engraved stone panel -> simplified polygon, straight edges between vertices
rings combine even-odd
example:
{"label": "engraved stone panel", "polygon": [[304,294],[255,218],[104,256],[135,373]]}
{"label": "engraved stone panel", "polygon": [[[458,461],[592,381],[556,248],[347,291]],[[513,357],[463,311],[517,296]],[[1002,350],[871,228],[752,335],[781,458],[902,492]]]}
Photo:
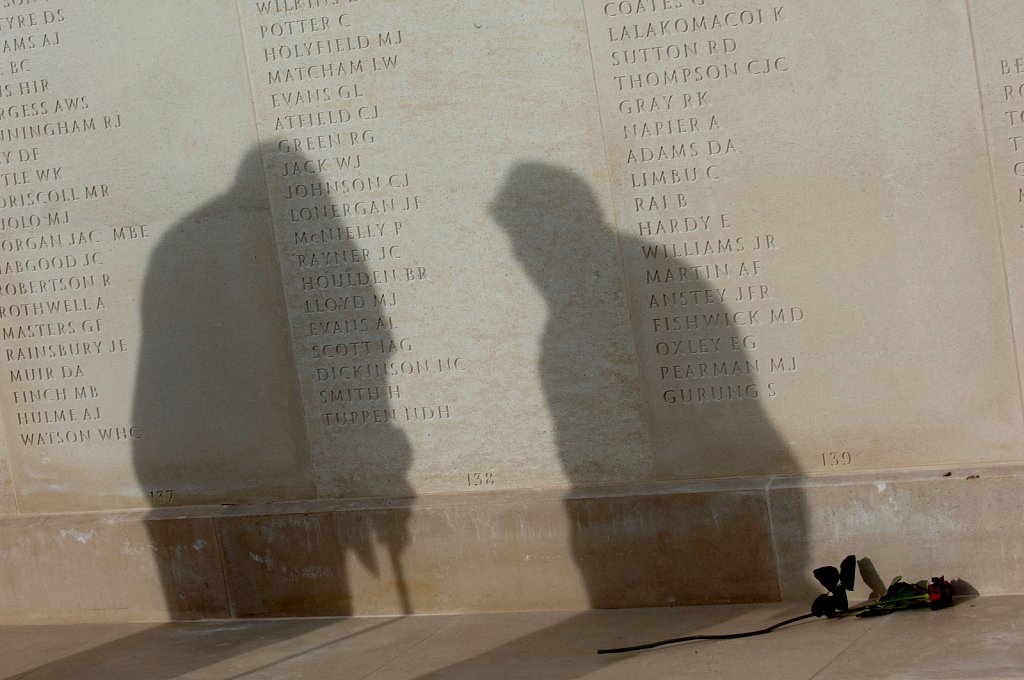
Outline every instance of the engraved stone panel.
{"label": "engraved stone panel", "polygon": [[[533,1],[487,6],[472,2],[408,3],[239,3],[257,115],[282,258],[282,268],[319,492],[324,496],[381,495],[566,485],[567,481],[604,483],[649,478],[648,450],[623,297],[620,260],[614,239],[588,245],[579,213],[559,231],[543,220],[522,226],[522,239],[498,227],[503,215],[489,209],[505,179],[522,159],[541,158],[577,172],[595,196],[604,183],[600,141],[582,16]],[[546,267],[573,285],[562,308],[555,306],[531,268]],[[537,364],[551,338],[570,333],[576,345]],[[603,203],[590,202],[585,220],[599,220]],[[557,409],[575,409],[569,431]]]}
{"label": "engraved stone panel", "polygon": [[275,342],[273,314],[283,317],[279,280],[266,265],[277,263],[260,165],[241,163],[256,138],[235,7],[224,3],[146,3],[119,1],[104,3],[8,3],[3,10],[3,117],[0,121],[0,155],[3,159],[0,246],[2,346],[2,408],[19,506],[24,512],[306,497],[313,489],[298,404],[286,396],[295,382],[287,335]]}
{"label": "engraved stone panel", "polygon": [[1019,3],[994,0],[974,0],[969,2],[981,103],[984,112],[994,195],[1000,222],[1006,277],[1017,335],[1016,344],[1018,357],[1024,349],[1020,336],[1024,287],[1024,42],[1018,30],[1024,18],[1024,7]]}
{"label": "engraved stone panel", "polygon": [[585,5],[649,418],[659,476],[670,478],[929,465],[964,459],[1000,461],[1020,455],[1021,415],[1011,336],[966,9],[961,1],[761,2],[726,0],[619,2],[588,0]]}
{"label": "engraved stone panel", "polygon": [[995,202],[1000,201],[1006,249],[1014,253],[1015,116],[978,100],[1014,104],[1015,59],[1005,3],[944,0],[774,3],[760,0],[591,0],[565,8],[531,0],[506,3],[243,0],[187,7],[119,0],[96,7],[56,2],[2,7],[0,310],[5,367],[0,393],[12,483],[0,482],[0,508],[41,511],[497,490],[1011,460],[1020,457],[1021,405],[1005,281],[1015,292],[1021,271],[1004,269]]}

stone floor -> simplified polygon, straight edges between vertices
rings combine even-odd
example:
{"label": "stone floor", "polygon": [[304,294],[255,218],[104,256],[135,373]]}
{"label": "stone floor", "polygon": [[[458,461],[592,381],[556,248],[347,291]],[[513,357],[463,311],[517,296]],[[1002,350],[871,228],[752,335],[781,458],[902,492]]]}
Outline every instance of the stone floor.
{"label": "stone floor", "polygon": [[0,628],[0,680],[114,679],[273,680],[340,677],[346,680],[575,679],[747,678],[796,680],[806,678],[1024,678],[1024,625],[1020,617],[1024,596],[962,600],[949,610],[905,612],[875,619],[807,620],[762,636],[735,640],[693,642],[636,653],[597,656],[597,648],[648,642],[700,632],[719,633],[756,629],[804,612],[804,605],[783,604],[596,611],[581,613],[550,612],[377,618],[266,620],[258,621]]}

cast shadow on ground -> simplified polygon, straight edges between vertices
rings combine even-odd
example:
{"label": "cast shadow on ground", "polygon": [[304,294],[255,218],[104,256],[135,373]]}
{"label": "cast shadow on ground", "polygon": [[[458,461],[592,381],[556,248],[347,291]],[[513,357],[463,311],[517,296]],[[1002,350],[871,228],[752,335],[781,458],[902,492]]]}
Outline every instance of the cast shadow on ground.
{"label": "cast shadow on ground", "polygon": [[[284,674],[292,676],[294,663],[300,666],[309,658],[394,623],[400,619],[387,619],[369,624],[354,632],[342,634],[331,633],[328,620],[315,618],[292,618],[272,621],[189,622],[146,626],[142,624],[117,624],[117,628],[142,628],[134,633],[117,637],[97,646],[81,649],[60,659],[33,667],[29,666],[2,680],[51,680],[154,677],[163,680],[192,676],[193,672],[223,680],[250,680],[274,678]],[[65,646],[74,648],[76,633],[70,629]],[[39,640],[34,640],[35,647],[41,647]]]}

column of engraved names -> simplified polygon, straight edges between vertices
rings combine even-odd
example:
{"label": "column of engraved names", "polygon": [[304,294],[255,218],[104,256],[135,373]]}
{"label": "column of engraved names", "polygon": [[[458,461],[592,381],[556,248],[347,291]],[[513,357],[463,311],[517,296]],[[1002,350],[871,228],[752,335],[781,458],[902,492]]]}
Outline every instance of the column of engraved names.
{"label": "column of engraved names", "polygon": [[127,341],[110,330],[106,315],[114,280],[107,267],[112,245],[128,247],[149,236],[145,224],[103,224],[94,214],[96,205],[110,202],[117,193],[94,168],[74,168],[62,159],[62,150],[102,137],[105,143],[114,143],[125,125],[119,113],[81,88],[67,67],[72,57],[64,52],[68,37],[73,35],[78,7],[74,2],[5,2],[0,19],[0,274],[0,329],[5,367],[2,377],[9,423],[15,428],[10,439],[25,448],[48,448],[102,441],[126,441],[141,435],[128,424],[125,408],[113,394],[103,394],[95,382],[107,366],[130,350]]}
{"label": "column of engraved names", "polygon": [[388,77],[403,66],[404,32],[395,28],[374,29],[360,12],[369,2],[256,2],[252,6],[257,15],[258,57],[265,70],[258,88],[275,143],[269,167],[278,223],[287,225],[284,245],[286,286],[291,286],[302,321],[298,346],[315,388],[318,423],[328,431],[398,422],[441,422],[452,418],[452,405],[417,399],[414,386],[419,377],[464,370],[463,359],[424,352],[412,332],[415,313],[403,292],[430,284],[429,270],[408,253],[404,245],[406,234],[419,228],[424,199],[417,191],[415,178],[399,166],[397,144],[379,129],[390,113],[376,92],[387,87]]}
{"label": "column of engraved names", "polygon": [[999,60],[998,100],[1003,109],[1002,117],[996,119],[1003,135],[997,134],[995,138],[1006,137],[1004,148],[1010,157],[1007,169],[1011,184],[1011,193],[1003,203],[1007,202],[1016,207],[1009,216],[1020,229],[1024,229],[1024,56],[1014,55]]}
{"label": "column of engraved names", "polygon": [[761,326],[802,322],[803,309],[785,302],[781,290],[769,279],[773,260],[786,244],[756,224],[756,206],[723,202],[723,185],[736,185],[744,180],[735,167],[738,156],[756,153],[756,142],[729,129],[737,117],[735,107],[721,104],[729,93],[733,102],[748,80],[785,77],[791,67],[785,55],[748,46],[748,35],[776,30],[784,25],[789,11],[783,6],[701,0],[634,0],[599,3],[604,30],[600,35],[606,61],[603,88],[615,103],[609,128],[612,170],[628,203],[620,213],[644,263],[642,269],[632,272],[634,290],[642,294],[642,351],[658,377],[653,403],[681,406],[769,398],[778,395],[782,376],[797,369],[797,358],[775,351],[766,358],[757,332]]}

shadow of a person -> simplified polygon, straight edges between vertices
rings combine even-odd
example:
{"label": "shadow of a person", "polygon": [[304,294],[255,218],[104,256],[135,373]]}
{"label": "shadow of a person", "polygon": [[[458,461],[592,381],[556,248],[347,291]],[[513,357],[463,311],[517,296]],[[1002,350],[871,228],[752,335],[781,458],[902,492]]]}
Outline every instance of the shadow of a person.
{"label": "shadow of a person", "polygon": [[[677,257],[663,258],[656,264],[661,270],[688,271],[695,281],[669,284],[646,284],[645,269],[653,266],[643,253],[655,244],[617,233],[602,219],[600,207],[589,185],[574,172],[542,163],[521,163],[511,170],[492,205],[492,215],[510,238],[517,258],[546,300],[548,317],[541,343],[540,370],[548,406],[557,429],[558,456],[574,491],[608,481],[606,473],[617,453],[612,447],[580,447],[576,432],[588,422],[574,393],[593,380],[589,374],[608,365],[614,337],[606,330],[611,324],[578,325],[582,305],[599,306],[608,283],[600,262],[621,248],[633,310],[644,309],[643,302],[663,292],[693,291],[700,307],[676,307],[657,316],[699,312],[701,319],[729,317],[726,291],[740,288],[735,262],[729,279],[714,281],[699,278],[699,268]],[[795,469],[790,453],[760,403],[777,389],[764,378],[768,366],[751,375],[756,360],[747,352],[735,326],[716,325],[670,334],[651,334],[652,321],[635,311],[633,317],[641,375],[655,385],[643,384],[653,445],[648,481],[676,481],[696,477],[792,474]],[[681,541],[670,555],[659,555],[646,567],[659,573],[638,574],[636,566],[603,553],[591,505],[568,494],[566,504],[573,529],[573,551],[593,607],[654,606],[703,598],[699,603],[735,602],[737,591],[757,592],[757,584],[741,585],[762,576],[776,584],[774,556],[732,549],[727,542],[743,540],[768,527],[744,515],[749,511],[766,511],[763,495],[738,509],[694,493],[687,503],[705,502],[716,515],[714,526],[694,521],[693,512],[667,518],[658,535]],[[685,380],[652,380],[668,361],[653,351],[655,341],[690,339],[694,348],[719,347],[720,351],[673,358]],[[564,251],[560,244],[584,244],[580,262],[564,262],[552,267],[547,253]],[[694,567],[714,567],[714,577],[680,581],[688,563]],[[633,501],[626,499],[617,511],[628,515]],[[660,398],[666,390],[675,404]],[[767,564],[751,564],[751,558],[759,558]],[[711,390],[721,384],[733,389]]]}
{"label": "shadow of a person", "polygon": [[[621,390],[639,389],[619,360],[619,332],[626,310],[608,307],[609,300],[627,298],[609,294],[622,280],[616,272],[625,260],[626,281],[638,310],[637,293],[642,287],[643,247],[655,244],[617,233],[602,217],[600,205],[587,182],[568,169],[538,162],[522,162],[511,169],[492,203],[491,214],[510,239],[516,257],[546,301],[547,320],[540,348],[539,369],[548,408],[555,425],[559,460],[571,487],[564,499],[573,555],[592,608],[659,606],[674,603],[710,604],[778,599],[778,577],[769,524],[767,481],[735,486],[720,492],[695,492],[640,498],[595,487],[621,482],[686,480],[698,476],[709,455],[730,457],[713,469],[734,470],[733,477],[794,472],[790,453],[757,399],[727,400],[669,408],[651,403],[664,387],[644,385],[654,448],[650,459],[641,462],[624,460],[615,445],[594,445],[593,424],[585,409],[592,400],[621,398]],[[421,678],[478,678],[489,665],[513,670],[527,663],[523,651],[541,649],[552,640],[570,640],[605,624],[583,614]],[[642,376],[657,375],[657,358],[644,343],[651,339],[638,325],[647,319],[632,319]],[[614,662],[615,658],[595,655],[573,671],[575,678]],[[594,390],[595,373],[614,374],[620,390]],[[730,312],[721,296],[706,303],[699,312],[712,315]],[[676,334],[696,339],[721,337],[721,329],[711,328]],[[741,345],[727,358],[730,367],[754,360]],[[658,266],[678,271],[691,265],[678,258],[667,258]],[[605,646],[638,642],[621,638],[622,631],[609,631]],[[660,289],[711,289],[707,280]],[[677,437],[656,436],[655,429],[666,428]],[[726,607],[714,622],[729,619]],[[684,383],[714,385],[711,380]]]}
{"label": "shadow of a person", "polygon": [[315,494],[302,404],[293,356],[289,322],[260,149],[254,148],[244,157],[230,190],[191,212],[165,233],[153,251],[142,286],[141,313],[142,334],[134,397],[133,422],[137,434],[132,451],[138,483],[155,505],[226,504],[312,498]]}
{"label": "shadow of a person", "polygon": [[[226,592],[196,602],[194,583],[185,589],[173,556],[159,560],[169,615],[178,619],[237,616],[349,615],[354,613],[345,556],[352,553],[369,571],[381,575],[375,547],[385,546],[405,613],[412,613],[399,562],[407,540],[408,508],[349,508],[342,512],[300,510],[277,514],[248,504],[369,496],[359,474],[373,468],[391,496],[413,496],[406,476],[413,456],[404,433],[392,424],[332,422],[321,411],[342,412],[389,408],[388,375],[354,382],[342,367],[371,362],[386,363],[394,350],[390,329],[379,326],[371,303],[378,295],[365,258],[344,256],[362,248],[338,218],[290,221],[288,215],[324,197],[300,198],[294,187],[325,187],[330,180],[318,171],[323,165],[297,151],[271,144],[251,149],[240,164],[233,187],[190,213],[164,234],[148,264],[141,303],[142,335],[133,410],[133,455],[138,484],[155,509],[147,523],[154,548],[178,542],[177,527],[157,506],[239,505],[230,516],[214,517],[218,544],[203,549],[220,550]],[[372,358],[345,354],[357,345],[378,348]],[[335,304],[342,298],[367,300],[366,307]]]}

